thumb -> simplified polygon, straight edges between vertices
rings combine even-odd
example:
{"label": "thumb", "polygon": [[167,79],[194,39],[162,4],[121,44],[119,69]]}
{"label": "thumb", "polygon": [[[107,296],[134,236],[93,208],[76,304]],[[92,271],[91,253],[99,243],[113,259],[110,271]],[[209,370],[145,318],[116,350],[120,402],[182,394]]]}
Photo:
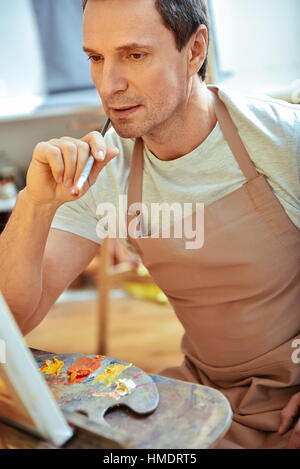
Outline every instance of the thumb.
{"label": "thumb", "polygon": [[281,413],[280,418],[281,418],[280,425],[278,431],[279,434],[282,435],[289,429],[292,423],[293,419],[293,415],[291,414],[288,415],[287,413]]}
{"label": "thumb", "polygon": [[119,151],[116,147],[107,147],[104,138],[99,131],[93,131],[81,139],[89,144],[91,153],[94,158],[96,163],[101,163],[105,162],[106,163],[114,157],[118,155]]}
{"label": "thumb", "polygon": [[107,147],[106,153],[105,157],[104,162],[107,163],[117,156],[119,153],[119,149],[115,147]]}
{"label": "thumb", "polygon": [[99,174],[104,167],[113,159],[119,154],[119,150],[117,148],[113,147],[108,147],[103,161],[95,160],[95,162],[92,169],[88,180],[90,186],[94,184]]}
{"label": "thumb", "polygon": [[[95,161],[93,171],[95,170],[98,174],[101,170],[105,166],[113,159],[117,156],[119,155],[119,149],[115,147],[107,147],[105,150],[105,154],[103,150],[103,154],[102,156],[100,155],[99,157],[99,151],[98,153],[98,157]],[[101,154],[101,149],[100,152]]]}
{"label": "thumb", "polygon": [[282,435],[283,434],[290,428],[292,424],[294,419],[297,415],[299,411],[300,403],[300,393],[298,393],[293,396],[292,397],[288,403],[283,409],[281,412],[280,417],[281,419],[279,428],[278,433]]}

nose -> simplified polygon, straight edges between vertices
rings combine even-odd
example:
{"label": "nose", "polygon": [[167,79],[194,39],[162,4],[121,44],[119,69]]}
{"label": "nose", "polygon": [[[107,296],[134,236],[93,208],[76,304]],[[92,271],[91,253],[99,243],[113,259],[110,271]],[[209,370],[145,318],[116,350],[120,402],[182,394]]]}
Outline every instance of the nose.
{"label": "nose", "polygon": [[112,60],[106,60],[103,65],[102,69],[100,73],[99,82],[100,93],[103,98],[109,98],[117,93],[126,91],[128,87],[128,82],[121,64],[116,61]]}

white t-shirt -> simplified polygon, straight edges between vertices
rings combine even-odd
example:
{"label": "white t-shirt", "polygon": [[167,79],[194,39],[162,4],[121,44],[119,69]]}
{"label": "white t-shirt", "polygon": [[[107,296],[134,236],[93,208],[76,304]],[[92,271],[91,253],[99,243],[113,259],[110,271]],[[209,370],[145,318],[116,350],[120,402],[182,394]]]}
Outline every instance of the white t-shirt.
{"label": "white t-shirt", "polygon": [[[219,96],[226,106],[237,128],[245,146],[259,173],[265,175],[275,195],[294,224],[300,229],[300,106],[271,98],[267,96],[242,94],[228,89],[222,86],[219,90]],[[217,123],[215,127],[205,141],[189,154],[171,161],[160,161],[146,147],[144,153],[143,202],[150,210],[150,203],[197,203],[209,204],[242,186],[246,180]],[[129,170],[134,140],[120,138],[112,127],[106,134],[105,139],[108,145],[119,147],[120,153],[100,173],[94,186],[80,199],[62,205],[57,211],[51,227],[71,232],[100,244],[102,240],[97,233],[97,225],[102,216],[97,214],[98,204],[108,203],[116,207],[117,223],[118,219],[120,196],[127,196]]]}

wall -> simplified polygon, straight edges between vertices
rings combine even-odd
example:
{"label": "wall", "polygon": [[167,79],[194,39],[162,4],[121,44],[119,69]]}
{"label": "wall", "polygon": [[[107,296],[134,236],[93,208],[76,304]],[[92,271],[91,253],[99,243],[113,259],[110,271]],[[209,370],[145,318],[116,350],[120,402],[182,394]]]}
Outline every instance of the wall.
{"label": "wall", "polygon": [[[43,60],[41,53],[39,37],[32,6],[30,0],[14,0],[2,1],[0,7],[0,93],[1,105],[0,114],[12,113],[14,106],[22,112],[30,108],[36,101],[34,98],[45,93],[45,80]],[[15,98],[15,101],[5,102],[7,98]]]}
{"label": "wall", "polygon": [[231,72],[231,76],[225,80],[229,85],[241,90],[253,90],[270,92],[290,87],[293,81],[300,78],[300,0],[211,0],[215,19],[217,40],[220,54],[220,67],[223,72]]}

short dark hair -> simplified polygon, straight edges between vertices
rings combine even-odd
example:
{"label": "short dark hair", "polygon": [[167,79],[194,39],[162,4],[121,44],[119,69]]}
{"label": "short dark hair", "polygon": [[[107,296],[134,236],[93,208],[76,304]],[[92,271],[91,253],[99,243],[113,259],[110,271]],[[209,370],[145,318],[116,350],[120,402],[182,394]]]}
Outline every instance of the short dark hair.
{"label": "short dark hair", "polygon": [[[155,0],[156,7],[162,18],[164,25],[174,33],[177,48],[179,53],[187,43],[193,34],[197,31],[198,27],[202,24],[206,26],[208,30],[208,39],[210,35],[210,31],[207,8],[205,0]],[[198,73],[204,82],[206,78],[208,61],[207,56],[201,68]],[[82,0],[83,11],[85,8],[88,0]]]}

